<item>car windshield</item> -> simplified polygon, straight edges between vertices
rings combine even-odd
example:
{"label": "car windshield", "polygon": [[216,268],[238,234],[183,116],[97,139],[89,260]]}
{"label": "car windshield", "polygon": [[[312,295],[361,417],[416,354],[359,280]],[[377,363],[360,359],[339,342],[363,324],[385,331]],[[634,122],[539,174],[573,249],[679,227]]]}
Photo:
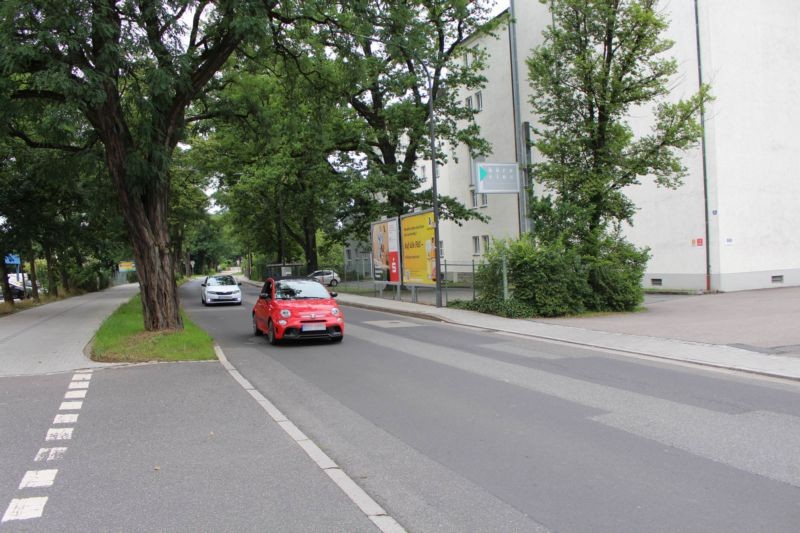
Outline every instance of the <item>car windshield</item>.
{"label": "car windshield", "polygon": [[331,296],[324,287],[317,282],[300,280],[284,280],[276,282],[276,299],[327,299]]}
{"label": "car windshield", "polygon": [[237,284],[233,276],[217,276],[215,277],[209,277],[207,283],[208,286],[233,285]]}

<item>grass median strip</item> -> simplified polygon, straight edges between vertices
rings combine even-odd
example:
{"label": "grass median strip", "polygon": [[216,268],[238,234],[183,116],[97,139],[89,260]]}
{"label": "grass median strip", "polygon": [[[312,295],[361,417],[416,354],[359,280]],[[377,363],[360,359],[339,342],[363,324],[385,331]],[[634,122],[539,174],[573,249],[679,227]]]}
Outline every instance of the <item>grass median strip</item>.
{"label": "grass median strip", "polygon": [[207,333],[191,322],[182,311],[184,329],[179,331],[147,332],[144,328],[141,301],[139,294],[121,306],[102,324],[95,337],[92,347],[92,359],[96,361],[109,362],[181,361],[210,360],[217,359],[213,347],[213,340]]}

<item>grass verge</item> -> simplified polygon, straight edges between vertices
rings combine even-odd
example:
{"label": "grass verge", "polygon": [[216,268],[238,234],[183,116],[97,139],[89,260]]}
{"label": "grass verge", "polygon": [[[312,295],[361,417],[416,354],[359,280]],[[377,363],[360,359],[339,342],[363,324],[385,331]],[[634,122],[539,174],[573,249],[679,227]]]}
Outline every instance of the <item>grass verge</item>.
{"label": "grass verge", "polygon": [[102,324],[93,341],[91,351],[93,360],[105,362],[186,361],[211,360],[217,358],[213,349],[213,340],[207,333],[192,322],[182,313],[184,329],[179,331],[149,332],[144,330],[142,309],[139,294],[121,306]]}

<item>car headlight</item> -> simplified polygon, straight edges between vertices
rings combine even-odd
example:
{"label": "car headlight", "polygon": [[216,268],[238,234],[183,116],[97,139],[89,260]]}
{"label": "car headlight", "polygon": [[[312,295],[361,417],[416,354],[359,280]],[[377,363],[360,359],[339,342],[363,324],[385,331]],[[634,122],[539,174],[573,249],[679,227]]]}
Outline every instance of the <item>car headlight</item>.
{"label": "car headlight", "polygon": [[331,313],[333,316],[337,316],[340,314],[340,310],[339,309],[334,307],[335,308],[331,308]]}
{"label": "car headlight", "polygon": [[280,312],[280,316],[284,318],[287,318],[291,317],[291,311],[287,309],[282,309]]}

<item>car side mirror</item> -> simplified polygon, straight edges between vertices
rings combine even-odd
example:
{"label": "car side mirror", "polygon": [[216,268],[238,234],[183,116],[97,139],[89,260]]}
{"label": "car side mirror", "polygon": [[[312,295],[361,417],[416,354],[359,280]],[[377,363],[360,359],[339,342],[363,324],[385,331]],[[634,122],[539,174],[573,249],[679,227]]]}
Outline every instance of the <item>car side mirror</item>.
{"label": "car side mirror", "polygon": [[201,283],[202,288],[203,287],[206,287],[206,283]]}
{"label": "car side mirror", "polygon": [[330,294],[332,298],[336,298],[338,295],[338,293],[336,292],[330,292]]}
{"label": "car side mirror", "polygon": [[237,285],[240,286],[243,284],[240,282],[238,282]]}
{"label": "car side mirror", "polygon": [[261,292],[259,296],[262,299],[269,299],[269,294],[265,292]]}

